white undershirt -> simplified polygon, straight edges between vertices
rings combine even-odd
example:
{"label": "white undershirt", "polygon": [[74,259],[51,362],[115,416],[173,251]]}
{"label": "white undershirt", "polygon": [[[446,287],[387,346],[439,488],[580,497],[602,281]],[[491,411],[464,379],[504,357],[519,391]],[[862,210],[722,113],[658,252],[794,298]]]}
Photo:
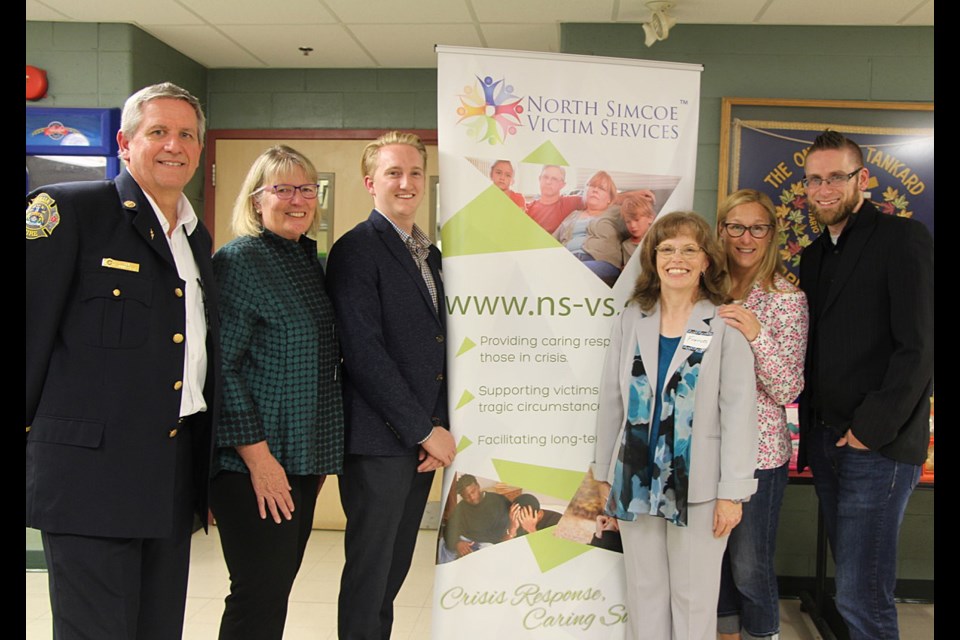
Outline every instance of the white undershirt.
{"label": "white undershirt", "polygon": [[177,206],[177,225],[172,236],[168,236],[170,226],[167,219],[152,198],[144,192],[160,223],[174,259],[180,279],[184,281],[184,301],[186,313],[186,333],[180,409],[180,416],[187,416],[206,410],[207,406],[202,393],[207,371],[206,335],[207,331],[203,295],[198,267],[187,238],[196,229],[198,219],[192,206],[186,196],[181,193]]}

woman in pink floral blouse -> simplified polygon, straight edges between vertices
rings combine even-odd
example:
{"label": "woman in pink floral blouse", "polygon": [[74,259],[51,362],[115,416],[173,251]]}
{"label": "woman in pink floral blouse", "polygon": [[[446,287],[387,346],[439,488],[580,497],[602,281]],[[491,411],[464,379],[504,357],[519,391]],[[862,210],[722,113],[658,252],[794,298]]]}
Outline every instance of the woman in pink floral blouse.
{"label": "woman in pink floral blouse", "polygon": [[743,507],[742,523],[730,534],[718,607],[718,631],[723,640],[779,637],[780,626],[777,579],[774,567],[774,554],[780,507],[787,482],[788,466],[792,451],[784,405],[794,401],[803,388],[803,366],[807,341],[808,309],[805,294],[785,279],[779,254],[777,221],[773,204],[768,196],[753,189],[743,189],[730,195],[718,209],[717,228],[720,241],[724,246],[732,282],[731,295],[736,303],[721,307],[719,314],[732,327],[740,330],[750,343],[755,359],[760,437],[756,476],[759,482],[757,493]]}

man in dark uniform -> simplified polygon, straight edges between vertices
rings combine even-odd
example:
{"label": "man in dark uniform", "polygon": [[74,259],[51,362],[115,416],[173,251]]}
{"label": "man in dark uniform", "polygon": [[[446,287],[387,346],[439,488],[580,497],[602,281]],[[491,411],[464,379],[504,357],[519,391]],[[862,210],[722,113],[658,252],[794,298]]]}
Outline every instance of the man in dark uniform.
{"label": "man in dark uniform", "polygon": [[207,482],[218,393],[217,300],[210,259],[211,238],[182,192],[198,166],[205,121],[198,100],[182,88],[166,83],[143,88],[125,101],[117,140],[126,169],[113,181],[57,184],[28,195],[26,217],[26,524],[42,531],[56,639],[180,638],[182,629],[194,511],[206,520]]}

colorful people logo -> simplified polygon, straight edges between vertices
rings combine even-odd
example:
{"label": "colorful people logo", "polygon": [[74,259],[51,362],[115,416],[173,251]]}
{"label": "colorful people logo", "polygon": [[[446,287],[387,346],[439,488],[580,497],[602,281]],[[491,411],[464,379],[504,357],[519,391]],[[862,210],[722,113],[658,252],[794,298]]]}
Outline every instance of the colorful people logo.
{"label": "colorful people logo", "polygon": [[459,95],[461,106],[457,108],[458,124],[465,124],[469,136],[479,142],[487,142],[492,145],[504,143],[508,136],[516,134],[518,127],[522,126],[520,116],[523,111],[522,98],[513,94],[513,86],[505,83],[505,79],[495,80],[491,77],[487,76],[481,80],[478,76],[476,85],[464,87],[464,92]]}

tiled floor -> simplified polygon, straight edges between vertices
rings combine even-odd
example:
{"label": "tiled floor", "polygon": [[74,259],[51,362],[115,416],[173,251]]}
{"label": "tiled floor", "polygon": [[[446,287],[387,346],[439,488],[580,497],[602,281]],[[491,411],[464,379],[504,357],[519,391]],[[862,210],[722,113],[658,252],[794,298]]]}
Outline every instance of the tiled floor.
{"label": "tiled floor", "polygon": [[[336,640],[336,603],[340,573],[343,561],[343,532],[315,530],[312,534],[298,578],[293,588],[284,638],[288,640]],[[228,575],[221,553],[215,526],[207,537],[201,534],[194,536],[184,635],[185,640],[210,640],[216,638],[224,599],[228,590]],[[436,538],[436,531],[421,531],[412,570],[396,601],[393,639],[398,640],[425,640],[430,638],[433,577],[433,550]],[[52,637],[46,573],[26,573],[26,640],[48,640]],[[933,638],[934,605],[899,605],[902,640],[927,640]],[[821,638],[806,615],[802,613],[797,600],[781,600],[781,640],[817,640]]]}

